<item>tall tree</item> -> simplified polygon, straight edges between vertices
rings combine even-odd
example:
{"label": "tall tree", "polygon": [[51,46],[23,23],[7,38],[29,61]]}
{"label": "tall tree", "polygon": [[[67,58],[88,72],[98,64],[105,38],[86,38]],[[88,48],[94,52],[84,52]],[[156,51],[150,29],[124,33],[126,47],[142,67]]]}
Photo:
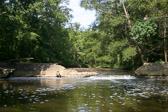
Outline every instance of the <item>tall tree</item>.
{"label": "tall tree", "polygon": [[68,31],[66,28],[64,28],[66,24],[71,17],[69,13],[70,10],[64,5],[61,5],[66,2],[68,1],[64,0],[56,0],[58,1],[52,0],[30,0],[26,1],[18,0],[2,0],[0,3],[0,39],[0,61],[16,58],[30,57],[34,57],[36,62],[57,62],[66,64],[65,63],[70,59],[65,56],[69,56]]}
{"label": "tall tree", "polygon": [[[108,44],[106,43],[105,45],[109,45],[109,43],[113,44],[119,40],[121,41],[119,42],[125,42],[121,40],[128,39],[127,44],[126,43],[123,49],[122,48],[123,53],[125,50],[124,48],[131,47],[135,46],[139,55],[136,56],[140,57],[142,63],[144,63],[147,61],[156,61],[160,58],[160,51],[161,47],[160,45],[161,39],[159,35],[162,33],[159,33],[160,26],[167,26],[165,25],[159,25],[159,18],[166,16],[167,11],[167,7],[165,7],[168,3],[164,0],[163,1],[151,0],[145,1],[147,0],[81,0],[81,6],[86,8],[87,9],[95,9],[97,12],[97,21],[96,28],[100,31],[104,31],[106,35],[104,38],[109,39],[111,40],[109,41],[108,39]],[[164,49],[165,61],[167,57],[167,52],[166,37],[164,40]],[[137,55],[134,53],[135,49],[131,49],[132,53],[128,53],[128,54],[132,54]],[[123,57],[120,59],[125,59],[123,54],[119,57]],[[130,55],[130,59],[132,60],[133,56],[134,55]],[[163,33],[167,30],[162,30],[165,31],[161,34],[165,34],[167,33]],[[163,27],[163,29],[168,29],[164,27]],[[116,44],[116,48],[118,47]],[[114,48],[114,46],[110,49]],[[167,36],[162,36],[165,37]],[[136,59],[138,58],[133,58]]]}

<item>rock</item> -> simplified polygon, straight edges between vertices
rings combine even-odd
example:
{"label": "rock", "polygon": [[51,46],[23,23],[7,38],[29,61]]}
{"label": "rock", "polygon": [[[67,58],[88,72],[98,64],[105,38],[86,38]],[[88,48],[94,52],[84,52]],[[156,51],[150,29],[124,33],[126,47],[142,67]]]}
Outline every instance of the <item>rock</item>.
{"label": "rock", "polygon": [[40,71],[37,76],[38,77],[62,77],[60,76],[64,73],[63,72],[66,68],[60,65],[54,64],[47,64],[49,65],[45,64],[42,64],[40,65],[45,67],[45,69],[41,69],[40,67],[39,71]]}
{"label": "rock", "polygon": [[168,76],[168,63],[144,63],[144,65],[138,68],[135,72],[136,75],[147,76]]}
{"label": "rock", "polygon": [[[55,68],[54,71],[52,71],[46,70],[41,72],[44,72],[37,76],[40,77],[74,77],[72,78],[79,77],[86,77],[94,75],[97,75],[99,73],[95,72],[79,72],[75,70],[71,69],[65,69],[67,68],[61,69]],[[55,72],[56,73],[51,73],[51,72]],[[60,64],[59,66],[61,66]]]}
{"label": "rock", "polygon": [[67,69],[64,67],[55,63],[18,63],[9,65],[5,64],[0,64],[1,67],[5,68],[9,67],[7,68],[13,68],[16,70],[13,72],[13,76],[16,77],[85,77],[93,75],[95,75],[98,73],[96,72],[78,72],[77,70],[71,69]]}
{"label": "rock", "polygon": [[10,73],[11,75],[15,69],[12,69],[0,68],[0,78],[4,78],[9,77]]}
{"label": "rock", "polygon": [[94,75],[97,75],[99,73],[95,72],[85,72],[87,71],[83,72],[78,72],[77,70],[71,69],[68,69],[64,70],[63,74],[60,76],[67,77],[86,77]]}

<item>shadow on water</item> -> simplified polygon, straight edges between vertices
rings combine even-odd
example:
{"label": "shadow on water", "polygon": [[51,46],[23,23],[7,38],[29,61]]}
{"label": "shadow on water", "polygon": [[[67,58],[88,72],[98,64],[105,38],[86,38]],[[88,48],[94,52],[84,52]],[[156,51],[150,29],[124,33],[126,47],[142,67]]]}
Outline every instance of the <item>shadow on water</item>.
{"label": "shadow on water", "polygon": [[109,74],[101,73],[101,75],[84,78],[33,78],[32,77],[26,78],[12,78],[7,81],[0,81],[0,111],[5,112],[65,112],[168,112],[168,79],[145,79],[137,78],[131,75],[124,74],[124,75]]}

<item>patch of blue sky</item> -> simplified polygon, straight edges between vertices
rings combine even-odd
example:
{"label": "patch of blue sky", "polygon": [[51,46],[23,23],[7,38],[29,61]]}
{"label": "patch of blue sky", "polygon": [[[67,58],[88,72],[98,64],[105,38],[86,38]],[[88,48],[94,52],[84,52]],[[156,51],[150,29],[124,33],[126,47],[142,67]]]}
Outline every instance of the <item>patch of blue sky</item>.
{"label": "patch of blue sky", "polygon": [[68,7],[71,9],[72,9],[71,14],[73,15],[72,22],[73,23],[75,23],[76,22],[81,24],[81,28],[82,27],[88,28],[90,24],[94,22],[96,18],[95,14],[96,16],[96,11],[94,10],[87,10],[81,7],[80,6],[80,0],[70,0]]}

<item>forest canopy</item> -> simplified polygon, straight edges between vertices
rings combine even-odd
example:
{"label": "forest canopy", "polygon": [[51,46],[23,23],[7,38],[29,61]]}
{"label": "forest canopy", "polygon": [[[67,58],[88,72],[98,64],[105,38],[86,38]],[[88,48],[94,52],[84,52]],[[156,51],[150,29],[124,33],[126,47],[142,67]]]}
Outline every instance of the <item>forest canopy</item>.
{"label": "forest canopy", "polygon": [[0,3],[0,61],[30,57],[34,58],[33,62],[48,63],[57,63],[69,67],[107,67],[131,69],[135,68],[146,62],[167,62],[168,17],[168,4],[167,0],[81,0],[80,6],[88,10],[96,10],[96,20],[91,25],[90,29],[85,29],[81,28],[79,23],[70,23],[72,16],[70,13],[72,11],[67,6],[69,0],[1,0]]}

